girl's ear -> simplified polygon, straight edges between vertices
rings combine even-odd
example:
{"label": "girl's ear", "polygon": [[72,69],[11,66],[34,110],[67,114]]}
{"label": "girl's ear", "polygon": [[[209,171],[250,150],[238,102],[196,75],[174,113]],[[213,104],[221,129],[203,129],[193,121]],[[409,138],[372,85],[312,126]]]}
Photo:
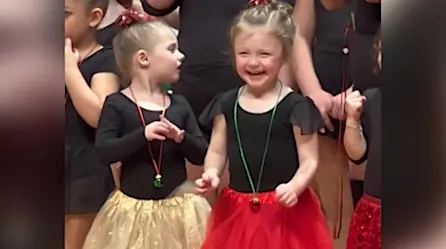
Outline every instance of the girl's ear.
{"label": "girl's ear", "polygon": [[150,58],[147,51],[143,50],[140,50],[136,52],[135,59],[137,60],[138,64],[142,66],[143,67],[148,67],[150,64]]}
{"label": "girl's ear", "polygon": [[90,16],[89,26],[92,28],[96,28],[102,22],[104,15],[103,11],[99,8],[95,8],[91,11]]}

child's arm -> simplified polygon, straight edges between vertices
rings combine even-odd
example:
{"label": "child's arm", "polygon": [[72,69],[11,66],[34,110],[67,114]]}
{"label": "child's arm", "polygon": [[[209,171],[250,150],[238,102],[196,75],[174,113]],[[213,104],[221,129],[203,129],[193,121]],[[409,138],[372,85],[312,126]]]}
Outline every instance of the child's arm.
{"label": "child's arm", "polygon": [[104,101],[107,96],[118,91],[119,87],[118,78],[116,74],[112,73],[99,73],[94,75],[91,82],[91,88],[89,87],[78,68],[64,72],[66,76],[65,78],[66,86],[70,97],[76,110],[85,122],[94,128],[97,128],[99,118]]}
{"label": "child's arm", "polygon": [[311,134],[306,135],[302,135],[301,129],[294,125],[293,129],[297,150],[299,157],[299,167],[296,173],[290,182],[293,187],[296,191],[297,197],[308,187],[314,176],[316,172],[319,158],[318,153],[318,135],[316,132]]}
{"label": "child's arm", "polygon": [[166,139],[156,134],[158,133],[168,132],[166,126],[160,122],[153,122],[146,126],[138,128],[131,132],[121,136],[120,132],[123,120],[120,112],[114,104],[113,100],[107,99],[101,114],[95,140],[96,152],[101,163],[108,165],[122,160],[126,158],[147,145],[147,141]]}
{"label": "child's arm", "polygon": [[362,131],[361,122],[353,118],[347,118],[346,122],[346,126],[343,140],[345,149],[347,154],[352,161],[359,161],[365,156],[367,149],[367,143]]}
{"label": "child's arm", "polygon": [[363,106],[365,102],[365,97],[360,94],[359,91],[355,91],[347,96],[346,101],[346,115],[347,113],[346,126],[343,140],[346,152],[350,159],[356,164],[360,164],[365,161],[367,152],[367,143],[366,139],[363,134],[361,124],[361,118],[365,121],[365,117],[363,114]]}
{"label": "child's arm", "polygon": [[86,123],[95,128],[97,127],[99,118],[104,101],[107,96],[118,91],[119,89],[119,84],[118,77],[114,72],[115,66],[113,56],[106,57],[103,64],[99,65],[98,72],[92,77],[90,87],[85,80],[78,66],[78,56],[73,50],[72,44],[70,39],[65,39],[65,85],[75,109]]}
{"label": "child's arm", "polygon": [[204,172],[209,172],[215,173],[220,178],[226,165],[227,159],[227,154],[226,145],[227,141],[226,136],[226,121],[223,113],[215,117],[214,119],[212,132],[210,144],[205,158],[204,165]]}

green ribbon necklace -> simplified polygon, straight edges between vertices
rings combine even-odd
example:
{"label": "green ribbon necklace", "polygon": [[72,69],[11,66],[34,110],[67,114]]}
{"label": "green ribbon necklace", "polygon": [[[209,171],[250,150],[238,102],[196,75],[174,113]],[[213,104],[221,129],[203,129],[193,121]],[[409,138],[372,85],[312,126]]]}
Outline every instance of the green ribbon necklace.
{"label": "green ribbon necklace", "polygon": [[268,152],[270,138],[271,136],[272,126],[277,109],[281,94],[283,85],[280,81],[280,87],[276,103],[273,109],[271,117],[269,123],[266,142],[264,150],[260,167],[259,177],[258,178],[257,185],[254,184],[248,164],[245,155],[241,140],[241,137],[239,129],[238,116],[238,111],[239,99],[243,91],[245,86],[241,88],[238,94],[234,105],[233,112],[234,125],[237,141],[238,146],[241,159],[243,165],[249,182],[252,193],[252,196],[250,204],[252,210],[256,211],[260,209],[260,202],[257,196],[258,194],[262,176],[263,176],[263,172],[266,161],[267,152]]}

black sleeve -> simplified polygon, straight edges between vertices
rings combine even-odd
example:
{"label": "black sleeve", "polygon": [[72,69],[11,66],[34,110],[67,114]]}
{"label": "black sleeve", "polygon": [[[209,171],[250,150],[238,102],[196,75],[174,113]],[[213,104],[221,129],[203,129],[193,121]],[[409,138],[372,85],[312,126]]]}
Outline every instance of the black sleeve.
{"label": "black sleeve", "polygon": [[201,131],[198,125],[195,115],[186,99],[181,97],[179,102],[184,108],[186,112],[185,123],[185,133],[184,138],[181,144],[181,149],[184,156],[188,161],[195,165],[203,165],[206,154],[208,148],[208,144],[203,136]]}
{"label": "black sleeve", "polygon": [[182,0],[174,0],[173,4],[168,8],[164,9],[156,9],[149,5],[147,1],[149,0],[141,0],[142,6],[145,12],[150,15],[157,16],[164,16],[172,12],[176,9],[181,5]]}
{"label": "black sleeve", "polygon": [[373,95],[377,93],[377,89],[373,88],[364,92],[364,94],[363,94],[366,98],[367,99],[364,105],[363,112],[361,118],[361,124],[363,135],[367,145],[366,150],[364,154],[360,159],[356,160],[354,160],[350,158],[350,161],[357,165],[361,165],[363,163],[368,159],[369,143],[368,143],[371,131],[370,119],[369,115],[370,115],[371,102],[373,97]]}
{"label": "black sleeve", "polygon": [[227,99],[227,95],[232,93],[229,92],[227,93],[220,93],[209,102],[200,115],[199,120],[199,124],[201,128],[207,132],[213,131],[212,130],[214,119],[215,117],[221,114],[223,114],[223,109],[222,105],[223,99]]}
{"label": "black sleeve", "polygon": [[118,75],[118,72],[114,55],[113,50],[110,48],[103,48],[102,54],[101,55],[101,59],[99,63],[98,61],[98,68],[96,73],[113,73]]}
{"label": "black sleeve", "polygon": [[122,136],[120,136],[120,130],[123,121],[119,111],[109,96],[106,100],[100,116],[99,122],[97,130],[95,144],[98,157],[101,163],[108,165],[122,160],[146,145],[146,140],[143,127],[140,128]]}
{"label": "black sleeve", "polygon": [[290,117],[290,121],[293,126],[298,126],[301,130],[301,135],[307,135],[317,133],[320,129],[324,128],[324,123],[321,115],[314,103],[310,98],[301,96],[299,95],[294,103]]}

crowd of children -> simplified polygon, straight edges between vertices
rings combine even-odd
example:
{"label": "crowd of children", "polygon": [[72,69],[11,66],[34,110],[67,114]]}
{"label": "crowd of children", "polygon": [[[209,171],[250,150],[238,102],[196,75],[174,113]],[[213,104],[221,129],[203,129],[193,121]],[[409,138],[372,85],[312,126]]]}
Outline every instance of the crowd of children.
{"label": "crowd of children", "polygon": [[[300,12],[284,1],[252,0],[243,7],[238,3],[212,13],[223,12],[227,21],[218,32],[227,35],[231,45],[225,60],[218,50],[208,48],[225,44],[221,39],[217,44],[193,44],[182,32],[190,31],[192,9],[203,9],[186,0],[157,1],[65,0],[65,101],[66,123],[65,158],[66,181],[65,249],[120,249],[124,248],[171,249],[288,249],[301,248],[324,249],[380,249],[380,193],[381,93],[375,81],[372,87],[345,82],[329,94],[334,95],[330,110],[321,111],[323,90],[313,96],[304,90],[296,91],[284,73],[300,54],[296,48],[299,39],[305,42],[307,28],[300,31]],[[367,161],[363,194],[352,217],[347,242],[340,247],[336,244],[343,201],[348,200],[343,193],[348,181],[342,161],[347,158],[356,165]],[[179,7],[182,18],[179,27],[180,39],[163,18],[154,16],[168,14]],[[379,32],[374,44],[373,75],[378,75],[381,68],[381,41]],[[319,56],[326,56],[324,48],[314,51],[316,75],[322,80],[324,72]],[[207,61],[198,46],[204,46],[217,61]],[[195,177],[187,174],[186,162],[200,169]],[[217,191],[218,195],[215,204],[204,197]],[[327,159],[330,153],[340,158],[335,162]],[[323,0],[296,0],[296,8],[302,2]],[[320,40],[323,48],[324,37],[316,35]],[[327,119],[327,113],[336,119]]]}

